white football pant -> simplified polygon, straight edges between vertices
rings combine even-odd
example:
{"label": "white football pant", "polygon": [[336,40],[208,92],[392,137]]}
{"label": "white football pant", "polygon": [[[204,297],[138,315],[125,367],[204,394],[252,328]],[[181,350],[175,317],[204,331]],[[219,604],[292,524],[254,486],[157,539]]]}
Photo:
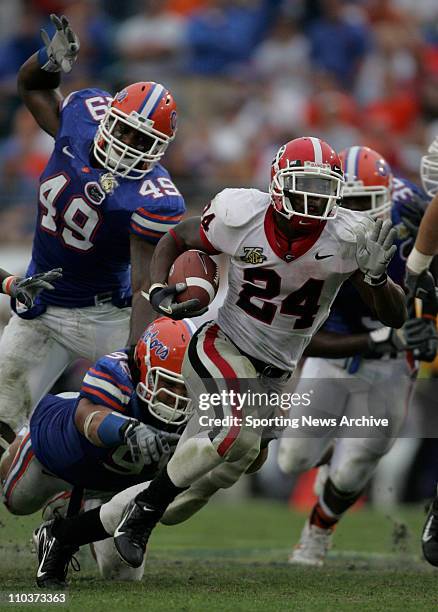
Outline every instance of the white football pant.
{"label": "white football pant", "polygon": [[374,430],[373,437],[354,438],[340,437],[335,440],[332,434],[316,438],[300,436],[299,431],[288,427],[283,430],[279,446],[278,462],[281,470],[285,473],[301,473],[317,465],[331,445],[335,444],[329,467],[329,477],[339,490],[347,492],[357,492],[363,489],[372,475],[380,458],[389,451],[401,429],[406,416],[413,385],[404,359],[378,360],[364,360],[356,374],[349,374],[341,365],[345,360],[330,360],[318,358],[308,358],[305,362],[295,393],[308,392],[311,387],[314,392],[311,406],[307,408],[294,408],[289,416],[299,417],[312,411],[312,407],[326,408],[328,413],[357,415],[368,414],[376,416],[372,408],[381,406],[384,399],[386,407],[390,406],[389,421],[390,426],[384,435],[378,436]]}
{"label": "white football pant", "polygon": [[129,332],[130,308],[119,309],[111,304],[103,304],[98,306],[70,309],[49,306],[44,314],[32,320],[24,320],[13,314],[0,339],[0,421],[7,423],[15,432],[21,428],[34,407],[50,389],[65,369],[78,358],[85,358],[93,362],[104,355],[125,347]]}

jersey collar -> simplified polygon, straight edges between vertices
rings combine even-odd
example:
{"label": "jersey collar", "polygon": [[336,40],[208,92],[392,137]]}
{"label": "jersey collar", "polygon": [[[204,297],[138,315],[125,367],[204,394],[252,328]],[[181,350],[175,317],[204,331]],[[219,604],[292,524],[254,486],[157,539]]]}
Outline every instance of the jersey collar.
{"label": "jersey collar", "polygon": [[319,238],[322,232],[325,227],[326,221],[320,223],[313,233],[307,235],[298,237],[292,240],[284,235],[278,228],[275,222],[274,209],[270,204],[266,212],[264,222],[264,228],[266,237],[270,246],[276,255],[283,260],[289,263],[299,258],[312,248]]}

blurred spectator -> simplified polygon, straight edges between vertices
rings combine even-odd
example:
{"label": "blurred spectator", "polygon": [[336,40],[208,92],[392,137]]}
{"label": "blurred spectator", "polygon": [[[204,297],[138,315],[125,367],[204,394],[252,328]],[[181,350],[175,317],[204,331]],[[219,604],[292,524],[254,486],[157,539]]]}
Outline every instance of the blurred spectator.
{"label": "blurred spectator", "polygon": [[309,43],[306,37],[300,30],[296,20],[284,14],[280,14],[272,30],[265,40],[260,44],[254,55],[254,63],[256,71],[261,77],[266,78],[292,82],[294,86],[306,86],[309,68]]}
{"label": "blurred spectator", "polygon": [[146,80],[165,81],[168,75],[174,73],[181,64],[181,55],[185,42],[185,23],[183,17],[166,9],[166,0],[142,0],[142,12],[130,18],[119,27],[117,34],[117,45],[124,67],[124,77],[128,80]]}
{"label": "blurred spectator", "polygon": [[322,16],[311,24],[308,31],[311,47],[311,58],[313,63],[318,69],[326,71],[334,75],[340,85],[348,89],[354,83],[355,77],[369,47],[370,41],[370,32],[363,20],[360,12],[348,10],[346,5],[340,0],[321,0]]}
{"label": "blurred spectator", "polygon": [[0,45],[0,83],[1,89],[15,93],[16,85],[16,75],[19,68],[25,60],[37,50],[41,45],[41,41],[39,31],[41,23],[39,16],[36,12],[28,9],[19,16],[17,22],[10,28],[8,37]]}
{"label": "blurred spectator", "polygon": [[283,0],[209,0],[206,7],[189,16],[187,27],[187,40],[190,51],[189,66],[189,72],[201,75],[218,75],[235,71],[238,65],[248,61],[253,51],[263,38],[276,16]]}

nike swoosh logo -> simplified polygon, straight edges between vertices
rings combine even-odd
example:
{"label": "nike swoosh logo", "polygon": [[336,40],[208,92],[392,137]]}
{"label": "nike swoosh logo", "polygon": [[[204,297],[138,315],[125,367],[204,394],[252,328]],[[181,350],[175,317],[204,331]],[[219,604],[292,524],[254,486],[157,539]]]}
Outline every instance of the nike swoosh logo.
{"label": "nike swoosh logo", "polygon": [[315,259],[317,260],[321,260],[332,257],[333,255],[334,254],[323,255],[319,255],[319,253],[316,253],[315,255]]}
{"label": "nike swoosh logo", "polygon": [[125,535],[125,532],[120,529],[128,518],[129,518],[135,508],[134,504],[129,513],[125,515],[122,519],[120,523],[116,528],[113,534],[114,539],[115,538],[121,535]]}
{"label": "nike swoosh logo", "polygon": [[75,159],[75,155],[71,152],[69,147],[68,146],[64,146],[62,150],[63,153],[73,159]]}
{"label": "nike swoosh logo", "polygon": [[45,548],[43,553],[43,557],[38,568],[37,575],[38,579],[46,574],[46,572],[41,572],[40,568],[43,566],[47,556],[50,552],[55,540],[53,539],[47,543],[45,543]]}
{"label": "nike swoosh logo", "polygon": [[422,541],[425,543],[429,542],[433,537],[433,535],[429,535],[430,528],[434,517],[431,515],[427,523],[426,524],[422,538]]}

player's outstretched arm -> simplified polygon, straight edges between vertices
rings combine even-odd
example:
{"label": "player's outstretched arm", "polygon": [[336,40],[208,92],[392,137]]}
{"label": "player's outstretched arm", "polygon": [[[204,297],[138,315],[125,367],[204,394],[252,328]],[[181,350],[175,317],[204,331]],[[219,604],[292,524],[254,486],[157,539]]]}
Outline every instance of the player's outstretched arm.
{"label": "player's outstretched arm", "polygon": [[30,57],[21,67],[18,74],[18,91],[23,101],[34,117],[40,127],[54,137],[59,129],[59,110],[63,97],[59,89],[61,79],[60,72],[70,72],[79,51],[79,39],[71,28],[67,19],[63,15],[60,19],[55,15],[51,15],[51,20],[57,29],[51,40],[43,29],[41,35],[44,44],[39,51]]}
{"label": "player's outstretched arm", "polygon": [[135,419],[126,417],[104,406],[95,404],[86,398],[82,398],[78,404],[75,415],[75,424],[79,432],[83,435],[95,446],[111,448],[126,444],[130,451],[133,462],[142,465],[150,465],[159,462],[165,454],[167,458],[176,445],[179,439],[179,435],[160,431]]}

